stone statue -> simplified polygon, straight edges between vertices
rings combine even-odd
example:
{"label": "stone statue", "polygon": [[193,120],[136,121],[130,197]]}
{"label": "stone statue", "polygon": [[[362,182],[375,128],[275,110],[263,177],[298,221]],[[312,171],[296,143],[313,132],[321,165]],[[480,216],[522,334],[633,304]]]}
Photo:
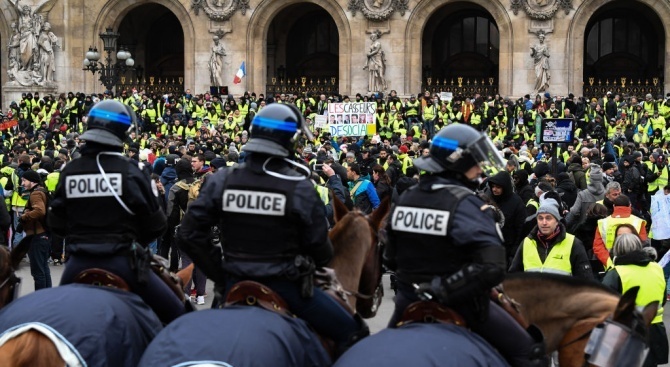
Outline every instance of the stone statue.
{"label": "stone statue", "polygon": [[223,80],[223,59],[226,54],[224,47],[220,43],[220,39],[218,36],[214,36],[213,39],[214,43],[209,63],[209,66],[212,86],[220,86],[224,85]]}
{"label": "stone statue", "polygon": [[[39,5],[32,7],[20,4],[20,0],[9,0],[15,8],[18,15],[15,31],[10,38],[9,47],[9,62],[8,72],[11,84],[18,84],[23,86],[40,85],[45,86],[52,83],[55,69],[55,61],[53,52],[55,47],[60,47],[58,39],[51,31],[50,25],[44,20],[41,9],[52,0],[41,1]],[[12,59],[17,60],[12,64]]]}
{"label": "stone statue", "polygon": [[372,4],[373,7],[379,8],[383,5],[384,1],[382,0],[374,0]]}
{"label": "stone statue", "polygon": [[35,82],[40,85],[46,85],[54,81],[53,74],[55,71],[55,66],[54,49],[60,47],[59,41],[56,35],[51,32],[51,28],[50,23],[45,22],[42,26],[37,42],[38,47],[37,51],[39,62],[40,79]]}
{"label": "stone statue", "polygon": [[363,69],[369,71],[368,88],[368,92],[379,92],[387,90],[387,85],[385,77],[386,63],[385,55],[379,40],[381,33],[379,30],[374,30],[370,36],[372,43],[367,53],[367,61],[366,65]]}
{"label": "stone statue", "polygon": [[20,65],[19,56],[20,39],[20,35],[18,31],[16,22],[12,22],[11,25],[12,34],[8,43],[8,74],[10,81],[16,81],[16,73],[19,69]]}
{"label": "stone statue", "polygon": [[534,62],[536,78],[535,88],[534,89],[535,93],[546,91],[549,87],[549,81],[551,77],[549,69],[549,57],[550,57],[547,45],[544,43],[545,39],[545,35],[543,31],[538,34],[539,43],[534,46],[531,46],[531,56]]}

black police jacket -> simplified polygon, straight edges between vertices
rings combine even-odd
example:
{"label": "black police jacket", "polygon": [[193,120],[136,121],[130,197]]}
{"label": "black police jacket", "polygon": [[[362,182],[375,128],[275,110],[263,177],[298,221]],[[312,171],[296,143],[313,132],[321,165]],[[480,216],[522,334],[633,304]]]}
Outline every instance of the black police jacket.
{"label": "black police jacket", "polygon": [[[210,278],[221,283],[226,272],[241,277],[250,278],[283,276],[291,270],[295,255],[309,255],[319,267],[326,265],[332,257],[333,249],[327,236],[328,228],[324,206],[310,180],[304,179],[293,181],[271,176],[264,172],[262,167],[268,159],[266,170],[294,177],[301,176],[279,158],[256,154],[250,154],[245,163],[238,167],[230,167],[209,176],[201,189],[199,197],[190,205],[177,234],[177,243]],[[210,241],[211,227],[216,224],[220,227],[222,249],[215,246]]]}
{"label": "black police jacket", "polygon": [[[64,236],[68,251],[73,253],[112,254],[127,248],[135,241],[145,245],[162,235],[166,228],[167,219],[160,206],[156,187],[143,164],[137,162],[120,155],[100,154],[100,163],[111,184],[111,190],[106,182],[96,163],[96,156],[101,149],[90,146],[82,152],[82,156],[68,163],[61,172],[58,184],[47,217],[51,230],[60,236]],[[118,194],[119,198],[134,214],[129,214],[113,195],[112,189]]]}
{"label": "black police jacket", "polygon": [[[387,225],[388,237],[384,257],[387,266],[396,272],[401,285],[408,287],[413,283],[429,282],[434,276],[448,276],[470,263],[488,263],[504,269],[506,264],[500,234],[490,209],[482,210],[484,202],[458,181],[434,176],[422,176],[418,185],[413,186],[405,191],[394,206]],[[480,255],[492,247],[496,247],[493,257],[486,258]]]}

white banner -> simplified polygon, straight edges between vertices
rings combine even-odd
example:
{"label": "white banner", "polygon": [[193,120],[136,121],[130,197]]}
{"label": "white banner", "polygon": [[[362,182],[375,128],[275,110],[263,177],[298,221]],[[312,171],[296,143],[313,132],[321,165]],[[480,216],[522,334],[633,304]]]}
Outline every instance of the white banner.
{"label": "white banner", "polygon": [[670,239],[670,195],[665,195],[662,187],[651,197],[651,215],[652,221],[651,228],[651,232],[653,239],[657,240]]}
{"label": "white banner", "polygon": [[336,136],[362,136],[376,133],[376,125],[375,120],[376,102],[356,102],[352,103],[329,103],[328,108],[327,122],[331,135]]}

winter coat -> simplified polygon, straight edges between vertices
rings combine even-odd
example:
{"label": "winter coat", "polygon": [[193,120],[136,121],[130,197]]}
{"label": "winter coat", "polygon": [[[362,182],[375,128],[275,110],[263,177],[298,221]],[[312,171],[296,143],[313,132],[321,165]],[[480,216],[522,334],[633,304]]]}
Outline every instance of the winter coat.
{"label": "winter coat", "polygon": [[520,236],[526,217],[526,212],[525,205],[520,196],[513,191],[512,181],[508,171],[502,171],[488,179],[489,186],[493,184],[500,186],[504,189],[500,196],[492,195],[491,196],[503,213],[505,218],[505,223],[502,229],[502,233],[504,239],[503,243],[506,249],[509,260],[513,256],[522,238]]}
{"label": "winter coat", "polygon": [[556,189],[556,191],[560,194],[562,199],[570,209],[574,205],[579,191],[576,185],[569,179],[558,182]]}
{"label": "winter coat", "polygon": [[587,188],[586,174],[581,164],[576,163],[572,163],[568,166],[567,171],[568,173],[572,173],[574,180],[575,185],[581,190],[583,190]]}
{"label": "winter coat", "polygon": [[580,191],[577,195],[577,197],[566,218],[566,223],[568,228],[574,228],[574,225],[580,223],[586,219],[586,213],[591,205],[604,198],[605,190],[601,182],[595,181],[591,181],[585,190]]}

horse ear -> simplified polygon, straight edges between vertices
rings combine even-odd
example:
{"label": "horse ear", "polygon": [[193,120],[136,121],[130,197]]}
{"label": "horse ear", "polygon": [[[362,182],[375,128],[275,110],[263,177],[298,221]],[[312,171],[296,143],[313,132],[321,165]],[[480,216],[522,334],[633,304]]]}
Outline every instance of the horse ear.
{"label": "horse ear", "polygon": [[335,195],[333,194],[330,196],[332,197],[334,217],[335,222],[337,222],[343,218],[349,211],[345,204]]}
{"label": "horse ear", "polygon": [[659,302],[655,301],[650,303],[643,308],[642,315],[645,322],[645,325],[650,326],[653,319],[657,316],[657,312],[659,307]]}
{"label": "horse ear", "polygon": [[614,313],[614,320],[618,320],[623,317],[627,317],[632,314],[635,308],[635,303],[639,289],[640,287],[636,286],[631,288],[621,297]]}
{"label": "horse ear", "polygon": [[374,229],[378,229],[388,213],[390,206],[390,201],[388,195],[375,210],[371,214],[370,221]]}

